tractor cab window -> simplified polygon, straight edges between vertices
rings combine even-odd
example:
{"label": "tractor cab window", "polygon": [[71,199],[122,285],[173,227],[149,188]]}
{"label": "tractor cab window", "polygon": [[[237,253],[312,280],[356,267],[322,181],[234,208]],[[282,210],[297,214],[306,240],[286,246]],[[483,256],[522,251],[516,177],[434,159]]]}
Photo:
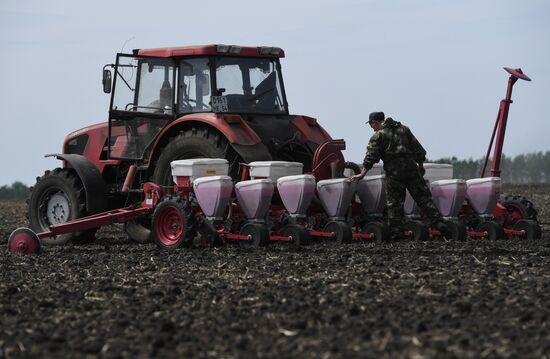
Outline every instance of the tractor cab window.
{"label": "tractor cab window", "polygon": [[149,112],[154,112],[168,114],[172,114],[174,99],[173,100],[174,86],[173,82],[174,76],[174,67],[166,64],[153,61],[148,61],[141,64],[140,81],[137,102],[136,106],[138,111]]}
{"label": "tractor cab window", "polygon": [[127,111],[153,113],[169,115],[173,113],[174,75],[175,69],[171,61],[167,61],[163,59],[153,59],[130,57],[120,57],[116,70],[116,78],[113,101],[111,109],[117,111]]}
{"label": "tractor cab window", "polygon": [[216,58],[216,94],[224,104],[227,103],[227,112],[248,113],[258,113],[273,114],[286,113],[286,109],[276,59],[231,57]]}
{"label": "tractor cab window", "polygon": [[209,59],[205,58],[192,58],[180,61],[180,76],[178,92],[179,113],[202,112],[207,112],[211,111],[210,100],[211,93]]}
{"label": "tractor cab window", "polygon": [[173,60],[164,58],[119,54],[114,72],[115,81],[111,101],[111,110],[109,114],[109,157],[121,159],[142,159],[161,130],[174,118],[175,68]]}

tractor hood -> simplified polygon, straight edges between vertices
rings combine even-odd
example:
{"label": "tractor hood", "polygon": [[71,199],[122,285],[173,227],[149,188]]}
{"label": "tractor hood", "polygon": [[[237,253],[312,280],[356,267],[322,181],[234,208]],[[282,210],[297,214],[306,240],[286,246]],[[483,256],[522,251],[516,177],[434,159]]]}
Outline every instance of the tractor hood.
{"label": "tractor hood", "polygon": [[70,133],[65,137],[62,150],[62,153],[67,154],[76,154],[83,155],[87,157],[95,157],[99,158],[101,151],[102,151],[108,136],[108,122],[102,122],[79,129]]}

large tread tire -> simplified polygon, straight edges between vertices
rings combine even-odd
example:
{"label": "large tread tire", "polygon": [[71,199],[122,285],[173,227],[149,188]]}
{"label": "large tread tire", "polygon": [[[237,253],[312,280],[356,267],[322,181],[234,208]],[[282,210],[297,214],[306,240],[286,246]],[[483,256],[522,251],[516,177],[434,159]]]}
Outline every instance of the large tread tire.
{"label": "large tread tire", "polygon": [[215,130],[202,127],[195,127],[181,132],[168,143],[164,149],[156,162],[152,180],[157,184],[166,186],[173,185],[173,181],[171,173],[171,162],[175,160],[194,158],[226,158],[229,162],[229,175],[236,179],[238,172],[238,157],[224,136]]}
{"label": "large tread tire", "polygon": [[193,238],[190,234],[189,224],[187,220],[188,216],[186,215],[187,209],[185,201],[179,197],[169,197],[159,203],[155,209],[152,217],[151,236],[153,241],[159,249],[167,251],[172,251],[184,246],[188,246],[192,244]]}
{"label": "large tread tire", "polygon": [[538,222],[537,217],[538,213],[533,204],[529,199],[523,196],[515,195],[509,195],[504,198],[500,203],[507,208],[509,214],[507,218],[504,219],[503,225],[506,227],[512,227],[520,220],[532,220]]}
{"label": "large tread tire", "polygon": [[[42,177],[38,177],[35,186],[31,188],[31,192],[27,202],[27,217],[31,229],[38,233],[48,231],[50,225],[63,223],[87,216],[86,205],[85,191],[82,183],[74,171],[70,169],[57,168],[51,171],[46,171]],[[97,228],[84,231],[59,235],[54,238],[42,238],[41,243],[47,245],[60,245],[65,244],[70,241],[77,243],[84,243],[93,240],[96,232]],[[60,212],[55,214],[48,210],[48,205],[55,206],[56,199],[58,199],[57,204]]]}

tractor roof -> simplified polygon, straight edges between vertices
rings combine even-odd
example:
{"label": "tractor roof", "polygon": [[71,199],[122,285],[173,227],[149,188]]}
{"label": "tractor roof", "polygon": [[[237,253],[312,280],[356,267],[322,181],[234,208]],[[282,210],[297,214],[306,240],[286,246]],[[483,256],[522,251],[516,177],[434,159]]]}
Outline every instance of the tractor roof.
{"label": "tractor roof", "polygon": [[149,49],[138,49],[134,50],[134,54],[146,56],[169,57],[191,56],[202,55],[238,56],[241,57],[265,57],[280,58],[285,56],[284,51],[277,47],[259,46],[261,47],[251,47],[232,45],[211,44],[213,45],[204,45],[180,47],[159,48]]}

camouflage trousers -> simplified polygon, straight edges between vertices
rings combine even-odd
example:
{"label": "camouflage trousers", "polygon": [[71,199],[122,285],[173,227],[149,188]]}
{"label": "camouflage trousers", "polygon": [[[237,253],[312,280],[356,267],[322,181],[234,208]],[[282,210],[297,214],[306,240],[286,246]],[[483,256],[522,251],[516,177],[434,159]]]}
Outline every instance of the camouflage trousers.
{"label": "camouflage trousers", "polygon": [[421,174],[417,164],[411,159],[405,158],[391,161],[384,165],[386,176],[387,216],[389,225],[393,234],[397,234],[402,233],[402,227],[405,221],[404,210],[403,206],[405,201],[406,193],[407,189],[431,226],[442,219],[442,218],[433,201],[431,192],[426,182]]}

